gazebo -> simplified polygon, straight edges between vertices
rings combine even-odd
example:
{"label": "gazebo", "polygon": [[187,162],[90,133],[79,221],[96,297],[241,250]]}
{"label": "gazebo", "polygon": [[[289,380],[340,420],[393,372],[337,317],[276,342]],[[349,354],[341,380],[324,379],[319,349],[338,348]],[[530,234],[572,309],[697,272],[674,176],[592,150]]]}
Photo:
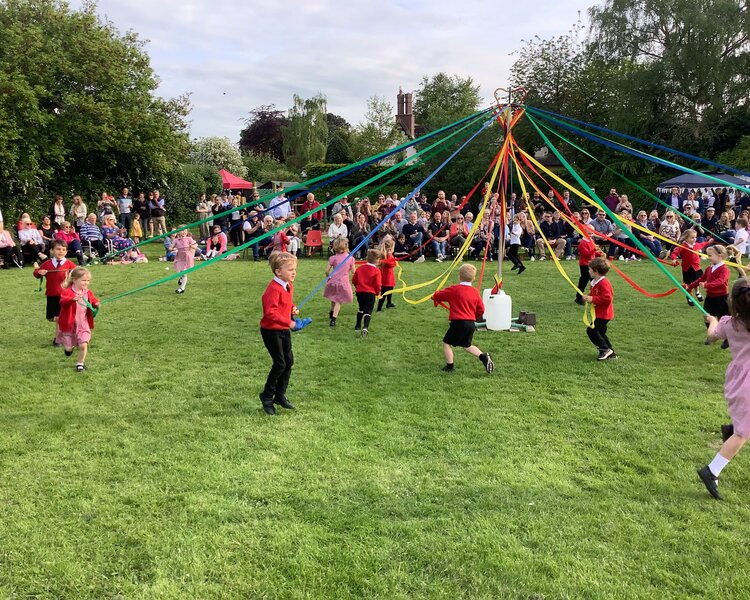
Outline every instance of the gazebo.
{"label": "gazebo", "polygon": [[234,175],[227,170],[221,169],[219,173],[222,179],[223,189],[241,190],[254,189],[254,184],[239,177]]}

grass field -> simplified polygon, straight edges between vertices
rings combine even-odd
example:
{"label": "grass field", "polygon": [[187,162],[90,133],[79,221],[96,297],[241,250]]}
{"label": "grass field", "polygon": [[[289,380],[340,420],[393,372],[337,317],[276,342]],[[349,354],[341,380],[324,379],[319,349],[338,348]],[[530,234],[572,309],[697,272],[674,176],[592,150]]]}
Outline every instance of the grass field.
{"label": "grass field", "polygon": [[[271,274],[266,264],[235,260],[192,274],[186,295],[177,296],[171,283],[105,306],[97,317],[86,374],[74,373],[74,359],[51,347],[52,329],[43,319],[44,301],[29,270],[0,272],[3,292],[0,463],[0,596],[12,598],[518,598],[523,599],[749,597],[750,469],[743,453],[722,474],[723,504],[710,499],[694,472],[715,454],[726,413],[721,390],[729,353],[702,344],[705,331],[700,314],[680,299],[648,300],[613,275],[617,314],[609,333],[620,360],[597,363],[569,289],[550,263],[535,263],[521,276],[506,277],[514,308],[538,313],[537,334],[478,333],[474,340],[495,357],[496,373],[489,377],[469,354],[457,354],[455,374],[442,373],[441,341],[448,314],[428,303],[413,307],[396,298],[398,308],[375,315],[366,341],[353,332],[354,306],[345,306],[336,329],[327,327],[328,304],[319,294],[302,312],[316,321],[293,338],[296,361],[288,396],[299,408],[269,419],[257,399],[270,363],[259,336],[260,296]],[[103,299],[166,274],[164,262],[145,265],[93,267],[92,289]],[[295,289],[298,302],[323,278],[323,260],[301,260]],[[664,291],[670,284],[648,264],[628,264],[625,269],[650,291]],[[405,265],[410,284],[438,274],[441,264]]]}

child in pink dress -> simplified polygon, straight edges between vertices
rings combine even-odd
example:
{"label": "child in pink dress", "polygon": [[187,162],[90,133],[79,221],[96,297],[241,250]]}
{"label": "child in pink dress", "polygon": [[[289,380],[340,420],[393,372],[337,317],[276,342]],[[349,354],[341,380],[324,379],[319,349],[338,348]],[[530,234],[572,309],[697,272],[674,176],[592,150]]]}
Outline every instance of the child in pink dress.
{"label": "child in pink dress", "polygon": [[730,300],[730,316],[724,316],[719,320],[712,316],[707,317],[709,341],[728,340],[732,359],[726,371],[724,390],[732,423],[722,427],[723,444],[712,462],[698,471],[699,476],[712,496],[717,499],[722,499],[718,490],[718,478],[721,471],[740,450],[750,435],[750,279],[740,278],[734,283]]}
{"label": "child in pink dress", "polygon": [[[170,250],[175,253],[174,267],[176,272],[182,272],[191,268],[194,266],[194,258],[197,245],[187,229],[185,229],[177,233]],[[182,275],[178,280],[178,287],[175,293],[180,294],[184,293],[187,282],[187,275]]]}
{"label": "child in pink dress", "polygon": [[349,250],[347,237],[338,237],[333,244],[334,254],[330,257],[326,273],[328,277],[335,269],[335,272],[326,283],[323,296],[331,301],[331,309],[329,313],[329,326],[335,327],[341,304],[353,302],[353,294],[349,279],[350,273],[355,272],[355,260],[348,254]]}
{"label": "child in pink dress", "polygon": [[88,344],[91,338],[91,331],[94,327],[93,314],[91,307],[99,307],[99,301],[89,289],[91,278],[89,270],[83,267],[77,267],[70,272],[67,280],[63,285],[63,289],[60,301],[60,313],[58,321],[59,333],[59,339],[64,348],[66,356],[72,356],[74,346],[79,348],[79,355],[75,371],[80,372],[86,370],[85,363]]}

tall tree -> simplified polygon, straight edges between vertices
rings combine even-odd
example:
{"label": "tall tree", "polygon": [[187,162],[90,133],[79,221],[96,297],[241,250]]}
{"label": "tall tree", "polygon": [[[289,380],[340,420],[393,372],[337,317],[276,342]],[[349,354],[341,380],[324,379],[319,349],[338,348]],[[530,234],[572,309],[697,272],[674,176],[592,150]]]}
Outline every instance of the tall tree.
{"label": "tall tree", "polygon": [[[432,131],[476,112],[479,108],[481,101],[478,87],[474,83],[471,77],[463,78],[457,75],[450,76],[444,73],[439,73],[431,77],[424,76],[418,92],[413,109],[418,127],[428,131]],[[490,129],[482,133],[453,160],[439,172],[429,185],[428,193],[443,189],[447,194],[455,193],[459,195],[466,193],[483,173],[492,157],[499,148],[501,131],[499,127],[493,125]],[[438,166],[447,156],[447,152],[429,160],[424,169],[425,174]],[[455,149],[459,143],[470,135],[468,131],[449,147]]]}
{"label": "tall tree", "polygon": [[287,124],[287,120],[282,111],[276,109],[275,105],[262,105],[251,111],[243,129],[240,134],[239,148],[242,153],[270,154],[279,161],[283,160],[282,128]]}
{"label": "tall tree", "polygon": [[233,174],[244,178],[247,174],[247,169],[243,163],[241,154],[228,138],[224,137],[206,137],[198,140],[193,143],[189,154],[189,160],[191,164],[210,166],[217,170],[222,169],[228,170]]}
{"label": "tall tree", "polygon": [[288,124],[282,128],[284,158],[288,167],[296,172],[301,171],[307,163],[324,160],[328,143],[327,102],[325,97],[321,94],[307,100],[295,94],[293,98],[294,104],[288,112]]}
{"label": "tall tree", "polygon": [[367,100],[367,109],[363,121],[358,124],[355,129],[352,142],[353,156],[357,161],[384,151],[405,139],[395,121],[393,105],[383,97],[373,96]]}
{"label": "tall tree", "polygon": [[640,127],[646,129],[659,141],[710,154],[718,148],[713,124],[725,119],[732,108],[745,105],[750,101],[750,13],[746,2],[737,0],[607,0],[590,10],[592,25],[592,47],[603,59],[625,66],[629,71],[619,78],[624,85],[620,87],[622,104],[641,119]]}
{"label": "tall tree", "polygon": [[431,77],[424,76],[414,102],[413,110],[417,124],[427,131],[432,131],[468,115],[476,111],[480,103],[479,86],[475,85],[471,77],[463,78],[457,75],[450,76],[445,73],[441,72]]}
{"label": "tall tree", "polygon": [[0,5],[0,194],[6,203],[15,199],[20,204],[53,191],[88,194],[121,185],[148,185],[162,181],[185,155],[188,145],[186,126],[189,103],[186,97],[165,101],[154,94],[159,81],[151,68],[142,43],[134,32],[120,34],[111,23],[98,19],[94,3],[87,3],[79,10],[73,10],[64,0],[4,0]]}

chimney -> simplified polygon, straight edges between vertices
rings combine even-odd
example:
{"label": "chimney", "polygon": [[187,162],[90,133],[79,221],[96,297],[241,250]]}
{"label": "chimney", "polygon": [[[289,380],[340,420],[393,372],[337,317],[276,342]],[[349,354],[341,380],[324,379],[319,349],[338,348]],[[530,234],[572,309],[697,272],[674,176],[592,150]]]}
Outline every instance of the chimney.
{"label": "chimney", "polygon": [[412,93],[406,93],[405,95],[400,87],[397,97],[397,111],[396,120],[398,125],[409,139],[415,139],[415,127],[414,118],[412,110]]}

